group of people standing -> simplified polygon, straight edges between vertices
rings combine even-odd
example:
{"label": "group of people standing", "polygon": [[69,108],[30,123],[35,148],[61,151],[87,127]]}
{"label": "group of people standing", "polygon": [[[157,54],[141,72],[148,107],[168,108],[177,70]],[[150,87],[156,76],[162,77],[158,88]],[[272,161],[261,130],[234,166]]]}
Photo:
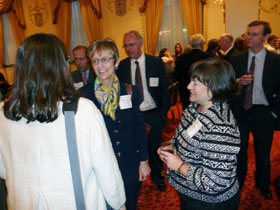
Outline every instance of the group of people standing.
{"label": "group of people standing", "polygon": [[[270,37],[271,29],[268,22],[258,20],[250,23],[247,28],[246,38],[241,41],[247,45],[243,52],[239,52],[233,48],[233,36],[228,33],[223,34],[217,41],[217,49],[224,51],[220,55],[216,53],[208,53],[203,51],[204,38],[201,34],[194,34],[190,40],[192,50],[180,56],[175,63],[175,77],[179,81],[181,101],[184,109],[181,121],[172,140],[177,152],[172,154],[159,150],[162,160],[166,162],[168,167],[172,169],[169,178],[169,183],[177,189],[183,201],[182,205],[193,202],[193,209],[201,209],[196,206],[208,206],[204,204],[214,197],[208,198],[207,192],[213,196],[212,187],[216,190],[224,190],[220,182],[227,177],[216,168],[220,166],[217,161],[218,155],[211,154],[216,147],[229,160],[235,160],[231,173],[226,174],[238,180],[239,192],[244,185],[247,172],[247,154],[249,134],[253,133],[256,167],[254,175],[256,186],[264,199],[272,199],[273,196],[270,189],[271,181],[270,154],[275,127],[279,124],[280,98],[280,88],[279,84],[280,74],[280,56],[265,47],[265,44]],[[216,118],[214,114],[209,115],[209,111],[215,107],[215,96],[211,100],[212,93],[225,88],[228,84],[229,71],[224,77],[224,81],[219,85],[219,76],[212,78],[208,72],[211,68],[210,62],[204,59],[208,57],[209,61],[217,59],[233,67],[234,73],[240,92],[235,98],[223,98],[229,105],[230,113],[222,116],[227,116],[228,121],[232,115],[236,140],[229,143],[232,147],[236,143],[236,148],[228,149],[233,156],[227,155],[219,144],[229,145],[224,141],[231,139],[219,133],[218,129],[214,132],[206,129],[203,133],[203,126],[209,129],[213,126]],[[198,104],[203,105],[203,101],[198,101],[198,94],[195,87],[200,87],[202,82],[210,92],[206,94],[212,103],[205,113],[197,107],[192,108],[195,97]],[[237,209],[236,205],[225,202],[223,208]],[[220,129],[227,124],[224,122],[219,124]],[[229,201],[238,202],[233,196]],[[219,140],[220,135],[225,137],[223,141]],[[223,68],[215,66],[216,71]],[[199,114],[203,115],[206,119],[202,119]],[[222,180],[217,174],[224,176]],[[195,186],[190,185],[192,179]],[[222,205],[221,200],[217,206]],[[219,183],[219,188],[214,186]],[[236,183],[232,179],[231,184]],[[230,137],[234,137],[232,132]],[[193,169],[194,165],[198,167]],[[222,113],[221,109],[218,113]],[[208,104],[206,99],[205,104]]]}
{"label": "group of people standing", "polygon": [[203,52],[204,42],[202,34],[196,34],[191,37],[191,50],[173,59],[165,49],[162,57],[175,61],[175,78],[179,81],[181,101],[184,109],[179,125],[170,141],[173,151],[167,151],[161,145],[162,130],[170,104],[167,79],[163,59],[142,53],[143,39],[138,31],[130,31],[124,34],[123,46],[128,57],[120,61],[118,47],[112,39],[95,40],[89,47],[77,46],[73,51],[74,62],[78,69],[70,74],[68,59],[64,45],[54,34],[35,34],[27,38],[18,49],[16,63],[14,84],[1,103],[0,124],[0,178],[4,179],[8,192],[7,203],[9,209],[76,209],[71,176],[62,108],[63,103],[72,102],[76,96],[80,96],[75,117],[76,124],[78,152],[80,157],[81,175],[86,207],[90,209],[136,209],[138,196],[141,184],[149,175],[160,191],[164,192],[166,188],[162,174],[164,162],[167,166],[168,183],[179,193],[181,200],[181,209],[238,209],[240,195],[247,171],[247,152],[249,132],[253,133],[256,158],[255,182],[265,199],[271,199],[270,182],[270,152],[273,136],[274,124],[280,114],[280,56],[265,49],[264,44],[271,32],[269,24],[263,21],[254,21],[248,25],[246,42],[248,49],[241,53],[226,58],[231,49],[225,47],[229,34],[225,34],[220,37],[219,44],[226,55],[222,58]]}

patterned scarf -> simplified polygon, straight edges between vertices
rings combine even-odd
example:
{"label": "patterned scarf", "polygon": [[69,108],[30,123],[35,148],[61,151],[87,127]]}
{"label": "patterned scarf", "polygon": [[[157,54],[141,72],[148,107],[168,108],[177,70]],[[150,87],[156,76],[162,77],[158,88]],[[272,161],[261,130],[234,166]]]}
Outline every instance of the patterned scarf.
{"label": "patterned scarf", "polygon": [[101,83],[101,81],[97,78],[96,78],[94,87],[95,95],[98,101],[101,106],[101,110],[105,115],[109,115],[114,121],[115,119],[115,113],[118,107],[118,95],[120,86],[119,81],[117,76],[115,75],[111,90],[107,87]]}

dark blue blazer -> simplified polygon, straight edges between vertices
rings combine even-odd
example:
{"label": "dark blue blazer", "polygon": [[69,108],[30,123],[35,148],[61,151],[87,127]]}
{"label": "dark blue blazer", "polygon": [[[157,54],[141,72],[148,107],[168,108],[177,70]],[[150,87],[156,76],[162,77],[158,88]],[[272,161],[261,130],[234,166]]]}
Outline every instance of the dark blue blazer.
{"label": "dark blue blazer", "polygon": [[[119,107],[116,111],[116,119],[117,120],[113,121],[110,116],[105,116],[102,112],[104,119],[112,144],[119,166],[125,186],[126,185],[139,181],[139,167],[140,161],[144,161],[148,160],[148,151],[147,146],[146,131],[144,121],[142,114],[139,109],[139,96],[134,86],[132,89],[132,108],[121,110]],[[95,96],[94,89],[94,83],[84,86],[79,89],[80,95],[84,97],[89,99],[93,101],[96,106],[100,109],[101,107]],[[120,83],[120,95],[128,95],[125,85],[122,83]]]}
{"label": "dark blue blazer", "polygon": [[[280,81],[280,56],[276,54],[266,50],[267,53],[265,58],[264,65],[262,81],[263,90],[270,107],[273,113],[280,117]],[[235,71],[236,78],[239,78],[247,72],[248,60],[248,50],[236,56],[231,59],[231,63]],[[236,118],[242,117],[244,111],[243,106],[243,102],[245,95],[245,88],[243,87],[240,96],[230,102],[231,108]]]}
{"label": "dark blue blazer", "polygon": [[[148,88],[148,90],[156,104],[157,108],[160,112],[162,116],[166,116],[170,106],[170,95],[168,91],[168,83],[167,78],[165,72],[165,67],[163,62],[161,58],[145,54],[146,79]],[[120,63],[118,67],[117,74],[119,78],[122,82],[131,84],[131,75],[130,58],[124,58]],[[159,83],[158,87],[150,87],[149,84],[149,78],[159,78]]]}
{"label": "dark blue blazer", "polygon": [[[82,73],[78,70],[74,70],[76,71],[71,72],[71,76],[75,84],[76,83],[83,82]],[[93,83],[95,80],[95,74],[92,69],[89,69],[89,74],[88,83]]]}

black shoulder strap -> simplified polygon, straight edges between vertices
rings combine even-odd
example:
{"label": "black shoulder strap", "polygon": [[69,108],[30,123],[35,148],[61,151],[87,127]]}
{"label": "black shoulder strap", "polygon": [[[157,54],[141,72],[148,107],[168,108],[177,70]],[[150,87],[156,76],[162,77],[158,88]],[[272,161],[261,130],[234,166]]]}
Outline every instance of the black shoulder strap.
{"label": "black shoulder strap", "polygon": [[74,96],[73,100],[71,102],[67,103],[63,103],[63,107],[62,108],[63,114],[65,114],[65,111],[74,111],[75,115],[77,110],[78,104],[79,96]]}

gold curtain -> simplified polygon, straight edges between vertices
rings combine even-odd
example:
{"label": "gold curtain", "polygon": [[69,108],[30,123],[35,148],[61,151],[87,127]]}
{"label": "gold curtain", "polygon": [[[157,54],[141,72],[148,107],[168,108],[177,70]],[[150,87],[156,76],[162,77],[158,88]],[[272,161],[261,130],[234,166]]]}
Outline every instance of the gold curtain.
{"label": "gold curtain", "polygon": [[155,49],[158,38],[158,33],[159,35],[160,28],[162,21],[162,17],[164,6],[164,0],[151,0],[153,1],[148,1],[147,4],[145,13],[146,23],[147,43],[147,48],[148,54],[154,54]]}
{"label": "gold curtain", "polygon": [[71,30],[71,26],[72,10],[71,12],[72,6],[72,2],[74,1],[64,0],[52,0],[51,5],[53,13],[53,24],[56,24],[56,29],[58,37],[63,41],[66,47],[67,52],[69,52],[70,48]]}
{"label": "gold curtain", "polygon": [[3,66],[4,54],[4,46],[5,48],[4,39],[3,25],[2,16],[3,14],[8,13],[8,16],[17,46],[19,46],[22,40],[23,41],[25,37],[25,28],[26,28],[22,7],[21,0],[0,0],[0,16],[1,14],[0,21],[0,65]]}
{"label": "gold curtain", "polygon": [[101,39],[101,35],[100,20],[101,16],[100,7],[100,1],[98,0],[80,0],[80,6],[83,20],[88,39],[90,43],[94,41],[94,40]]}
{"label": "gold curtain", "polygon": [[199,0],[180,0],[180,3],[184,20],[185,24],[189,34],[189,36],[191,36],[198,33],[202,33],[202,2]]}
{"label": "gold curtain", "polygon": [[24,16],[22,7],[22,3],[21,0],[14,0],[12,5],[12,9],[13,10],[9,11],[8,16],[11,26],[16,43],[16,44],[18,47],[25,38],[25,28],[26,28]]}

